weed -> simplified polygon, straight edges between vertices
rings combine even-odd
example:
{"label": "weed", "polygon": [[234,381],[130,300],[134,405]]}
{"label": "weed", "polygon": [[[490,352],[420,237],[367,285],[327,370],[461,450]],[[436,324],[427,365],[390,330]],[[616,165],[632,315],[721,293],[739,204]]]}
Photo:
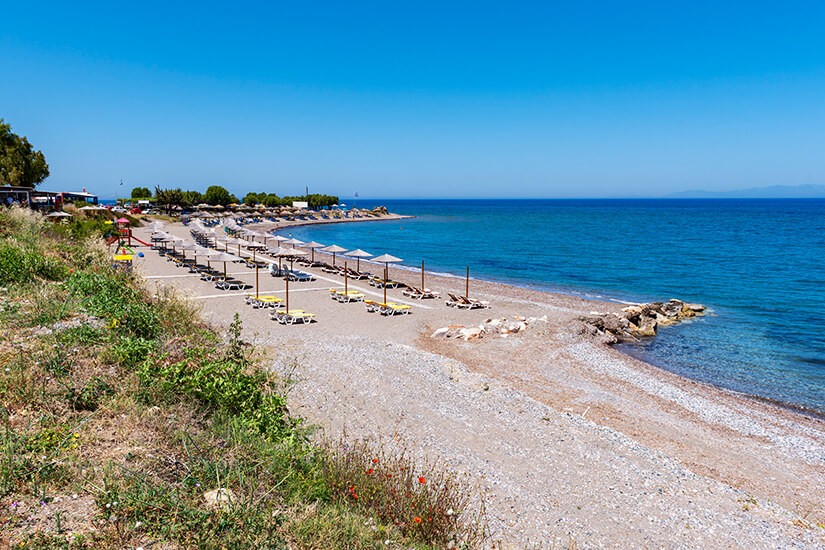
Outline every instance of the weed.
{"label": "weed", "polygon": [[82,387],[78,388],[70,386],[66,393],[66,399],[72,409],[76,411],[96,411],[104,399],[113,395],[115,393],[113,387],[100,377],[95,376],[88,380]]}

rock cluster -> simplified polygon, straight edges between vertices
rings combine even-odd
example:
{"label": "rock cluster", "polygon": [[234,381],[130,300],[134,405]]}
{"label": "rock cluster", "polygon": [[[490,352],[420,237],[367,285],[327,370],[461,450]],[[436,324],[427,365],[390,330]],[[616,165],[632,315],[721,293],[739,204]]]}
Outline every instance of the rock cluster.
{"label": "rock cluster", "polygon": [[459,338],[466,341],[478,339],[490,335],[498,335],[502,337],[507,337],[511,334],[516,334],[526,331],[529,327],[539,323],[547,323],[547,316],[536,318],[532,317],[528,318],[521,316],[516,316],[509,320],[505,318],[495,319],[487,319],[482,324],[474,326],[451,325],[437,329],[431,334],[431,338]]}
{"label": "rock cluster", "polygon": [[608,336],[608,340],[612,342],[634,341],[640,338],[655,336],[659,327],[674,325],[685,319],[703,315],[707,308],[700,304],[692,304],[672,299],[665,303],[661,302],[633,305],[623,308],[621,314],[609,313],[596,313],[580,318],[586,323],[594,327],[598,333]]}

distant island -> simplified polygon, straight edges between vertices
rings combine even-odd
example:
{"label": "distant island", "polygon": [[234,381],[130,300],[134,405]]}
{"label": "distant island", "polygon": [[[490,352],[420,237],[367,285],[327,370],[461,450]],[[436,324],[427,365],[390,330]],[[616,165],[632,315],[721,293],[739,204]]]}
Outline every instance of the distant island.
{"label": "distant island", "polygon": [[825,185],[806,184],[794,186],[778,185],[756,188],[717,192],[713,191],[696,190],[680,192],[667,195],[666,198],[825,198]]}

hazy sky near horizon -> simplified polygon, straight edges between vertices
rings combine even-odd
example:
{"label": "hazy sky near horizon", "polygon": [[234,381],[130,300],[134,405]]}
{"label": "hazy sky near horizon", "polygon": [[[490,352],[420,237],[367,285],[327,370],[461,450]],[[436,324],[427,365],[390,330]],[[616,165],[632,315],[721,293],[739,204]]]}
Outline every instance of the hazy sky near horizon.
{"label": "hazy sky near horizon", "polygon": [[0,34],[0,117],[45,153],[53,173],[42,188],[72,190],[84,186],[105,198],[140,185],[204,190],[208,185],[223,185],[242,198],[246,192],[263,190],[283,195],[313,192],[366,197],[576,197],[655,196],[691,189],[718,191],[772,185],[825,184],[825,4],[821,2],[449,2],[177,3],[173,2],[105,3],[80,1],[6,4]]}

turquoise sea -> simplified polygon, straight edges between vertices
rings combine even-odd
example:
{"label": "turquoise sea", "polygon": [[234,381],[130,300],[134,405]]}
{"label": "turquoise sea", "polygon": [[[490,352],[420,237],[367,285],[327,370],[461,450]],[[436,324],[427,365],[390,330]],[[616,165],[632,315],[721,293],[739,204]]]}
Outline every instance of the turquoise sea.
{"label": "turquoise sea", "polygon": [[825,415],[825,200],[684,200],[357,200],[356,207],[387,206],[391,212],[416,216],[402,221],[293,228],[290,233],[298,238],[399,256],[412,268],[424,260],[429,270],[462,276],[469,265],[472,277],[593,298],[626,301],[666,300],[672,297],[707,305],[713,314],[661,331],[657,337],[639,344],[622,346],[623,351],[681,375]]}

